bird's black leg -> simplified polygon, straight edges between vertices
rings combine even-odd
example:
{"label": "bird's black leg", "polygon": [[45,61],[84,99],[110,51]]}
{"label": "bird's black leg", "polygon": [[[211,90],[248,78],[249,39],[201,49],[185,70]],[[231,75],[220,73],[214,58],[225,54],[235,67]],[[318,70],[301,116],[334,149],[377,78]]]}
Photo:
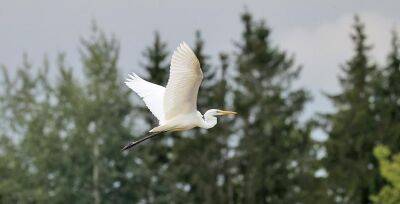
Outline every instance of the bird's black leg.
{"label": "bird's black leg", "polygon": [[154,132],[152,133],[151,133],[147,136],[142,138],[142,139],[135,141],[131,142],[123,147],[122,150],[126,150],[131,148],[142,142],[151,138],[155,136],[160,133],[162,132]]}

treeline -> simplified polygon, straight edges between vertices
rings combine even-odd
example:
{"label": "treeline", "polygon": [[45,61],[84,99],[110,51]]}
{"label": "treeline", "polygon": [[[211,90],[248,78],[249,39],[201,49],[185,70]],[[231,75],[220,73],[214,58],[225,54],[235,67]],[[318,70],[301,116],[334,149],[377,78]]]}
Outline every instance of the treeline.
{"label": "treeline", "polygon": [[[298,119],[312,95],[306,90],[292,85],[300,76],[301,68],[291,55],[271,42],[271,29],[261,20],[254,20],[249,12],[241,14],[242,34],[235,43],[235,50],[212,57],[219,59],[219,63],[211,64],[209,55],[204,52],[205,43],[199,30],[195,34],[195,41],[191,45],[199,59],[205,76],[198,98],[198,106],[202,113],[207,108],[225,108],[240,112],[236,118],[222,118],[216,128],[169,134],[150,141],[131,152],[120,152],[121,145],[134,138],[141,137],[146,130],[155,125],[155,120],[135,95],[123,85],[124,78],[118,70],[119,42],[94,26],[91,37],[81,40],[81,53],[82,65],[69,65],[62,53],[52,67],[47,59],[40,67],[33,66],[26,56],[13,78],[4,67],[1,77],[0,107],[0,203],[285,203],[400,203],[400,64],[399,42],[397,33],[393,32],[390,52],[384,65],[378,65],[369,54],[372,46],[368,44],[363,24],[356,16],[351,35],[353,46],[352,56],[341,66],[342,72],[338,79],[341,85],[341,92],[335,95],[326,94],[337,109],[332,113],[319,113],[311,120],[302,123]],[[168,76],[171,49],[157,32],[153,43],[144,50],[142,64],[145,79],[160,84],[165,84]],[[325,141],[316,141],[311,138],[311,132],[320,127],[329,135]],[[50,69],[57,70],[56,76],[48,74]]]}

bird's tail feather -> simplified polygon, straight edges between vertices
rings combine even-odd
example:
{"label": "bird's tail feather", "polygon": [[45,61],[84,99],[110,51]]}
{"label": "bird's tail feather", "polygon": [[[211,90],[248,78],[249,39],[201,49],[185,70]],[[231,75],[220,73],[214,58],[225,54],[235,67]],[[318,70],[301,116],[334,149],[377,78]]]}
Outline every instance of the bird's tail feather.
{"label": "bird's tail feather", "polygon": [[160,133],[162,132],[151,132],[150,134],[136,141],[131,142],[126,145],[122,148],[122,151],[127,150],[137,145],[137,144],[141,144],[140,143],[145,141],[159,134]]}

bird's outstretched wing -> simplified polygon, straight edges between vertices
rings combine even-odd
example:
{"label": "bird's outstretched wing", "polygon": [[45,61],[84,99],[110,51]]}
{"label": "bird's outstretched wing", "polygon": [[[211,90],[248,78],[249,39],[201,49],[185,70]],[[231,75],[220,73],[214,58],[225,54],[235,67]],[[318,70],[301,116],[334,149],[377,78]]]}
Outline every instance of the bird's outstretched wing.
{"label": "bird's outstretched wing", "polygon": [[163,108],[163,100],[164,96],[165,88],[156,84],[151,83],[145,80],[144,80],[134,73],[131,73],[125,82],[125,84],[140,96],[143,100],[148,108],[152,113],[159,121],[160,124],[162,124],[165,118],[165,116]]}
{"label": "bird's outstretched wing", "polygon": [[195,111],[197,110],[197,96],[199,88],[203,78],[203,74],[200,67],[200,63],[194,53],[188,45],[183,41],[178,48],[174,52],[172,56],[169,79],[165,90],[164,103],[165,119],[168,120],[180,114],[183,114]]}

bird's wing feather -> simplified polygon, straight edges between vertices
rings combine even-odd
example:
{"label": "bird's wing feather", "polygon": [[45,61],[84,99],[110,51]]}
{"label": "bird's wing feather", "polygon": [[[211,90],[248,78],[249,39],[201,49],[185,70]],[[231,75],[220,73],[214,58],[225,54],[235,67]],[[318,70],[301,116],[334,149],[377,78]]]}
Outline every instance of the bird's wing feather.
{"label": "bird's wing feather", "polygon": [[197,96],[199,88],[203,78],[203,74],[200,67],[200,63],[194,53],[184,41],[173,53],[171,62],[169,79],[165,90],[164,103],[165,119],[168,120],[180,114],[188,113],[197,110]]}
{"label": "bird's wing feather", "polygon": [[156,84],[151,83],[145,80],[144,80],[134,73],[131,73],[125,82],[125,84],[140,96],[143,100],[148,108],[152,113],[159,121],[160,124],[162,124],[164,120],[165,116],[163,108],[163,100],[164,96],[165,88]]}

